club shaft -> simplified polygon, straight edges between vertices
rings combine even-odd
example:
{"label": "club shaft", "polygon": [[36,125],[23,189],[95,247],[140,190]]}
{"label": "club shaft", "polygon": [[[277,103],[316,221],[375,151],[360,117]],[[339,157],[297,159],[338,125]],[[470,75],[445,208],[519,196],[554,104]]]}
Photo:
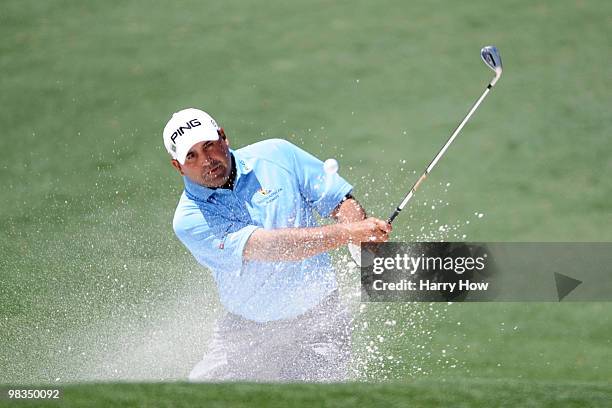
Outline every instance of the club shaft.
{"label": "club shaft", "polygon": [[390,225],[400,212],[405,207],[421,184],[427,177],[431,171],[463,128],[478,107],[488,94],[493,85],[489,84],[481,95],[461,122],[457,127],[444,145],[433,159],[419,178],[412,187],[398,207],[394,211],[388,219],[387,221]]}

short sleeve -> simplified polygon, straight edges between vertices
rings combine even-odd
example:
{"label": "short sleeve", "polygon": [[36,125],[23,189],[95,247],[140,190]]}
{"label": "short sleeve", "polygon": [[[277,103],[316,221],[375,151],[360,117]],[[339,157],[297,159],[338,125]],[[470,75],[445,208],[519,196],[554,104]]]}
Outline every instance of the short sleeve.
{"label": "short sleeve", "polygon": [[260,227],[254,225],[240,224],[225,220],[207,220],[199,209],[195,207],[178,211],[175,215],[173,226],[176,235],[198,261],[212,270],[213,274],[226,272],[231,273],[240,273],[242,268],[244,247],[252,233]]}
{"label": "short sleeve", "polygon": [[323,217],[328,217],[333,210],[338,206],[346,195],[352,191],[353,187],[343,178],[336,173],[327,173],[324,171],[323,162],[311,154],[288,142],[284,141],[282,148],[285,149],[287,154],[292,156],[293,160],[293,170],[297,177],[302,195],[317,211]]}

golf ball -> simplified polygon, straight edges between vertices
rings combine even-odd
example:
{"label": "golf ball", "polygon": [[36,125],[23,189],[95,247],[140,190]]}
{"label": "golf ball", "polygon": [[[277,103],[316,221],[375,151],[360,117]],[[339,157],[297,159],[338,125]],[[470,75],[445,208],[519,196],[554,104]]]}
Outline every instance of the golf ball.
{"label": "golf ball", "polygon": [[338,173],[337,172],[339,168],[338,162],[335,159],[331,158],[325,161],[323,165],[323,170],[324,168],[325,173],[330,174]]}

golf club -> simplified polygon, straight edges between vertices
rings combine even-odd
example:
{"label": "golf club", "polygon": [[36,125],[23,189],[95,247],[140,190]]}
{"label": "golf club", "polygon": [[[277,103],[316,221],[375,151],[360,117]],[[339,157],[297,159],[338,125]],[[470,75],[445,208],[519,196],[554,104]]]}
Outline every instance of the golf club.
{"label": "golf club", "polygon": [[400,204],[394,211],[387,221],[390,225],[410,200],[422,182],[423,182],[454,140],[475,111],[499,79],[502,73],[502,62],[499,52],[495,46],[485,46],[480,53],[485,64],[495,72],[495,76],[487,86],[485,90],[475,103],[444,145],[431,162],[423,173],[416,182]]}

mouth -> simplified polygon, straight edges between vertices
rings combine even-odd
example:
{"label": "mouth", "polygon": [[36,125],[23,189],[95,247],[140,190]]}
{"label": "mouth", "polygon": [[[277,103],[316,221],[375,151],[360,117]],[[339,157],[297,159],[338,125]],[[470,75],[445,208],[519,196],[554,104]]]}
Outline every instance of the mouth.
{"label": "mouth", "polygon": [[219,164],[207,171],[204,173],[210,175],[215,176],[220,174],[222,170],[222,166]]}

